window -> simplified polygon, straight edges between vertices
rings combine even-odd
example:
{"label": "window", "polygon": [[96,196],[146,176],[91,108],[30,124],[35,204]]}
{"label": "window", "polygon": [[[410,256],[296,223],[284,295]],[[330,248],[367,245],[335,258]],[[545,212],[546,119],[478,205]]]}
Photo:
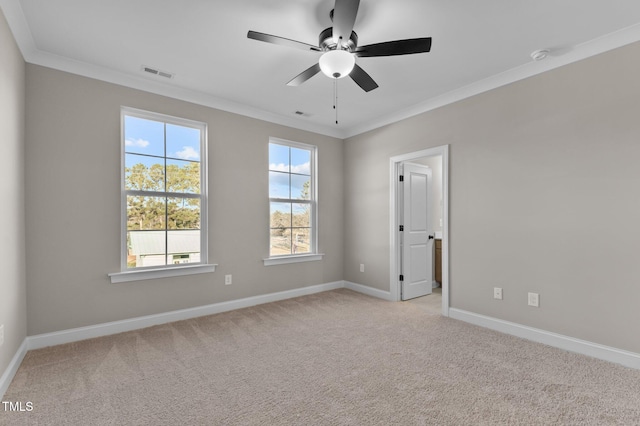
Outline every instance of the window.
{"label": "window", "polygon": [[317,254],[316,205],[316,147],[309,145],[271,138],[269,145],[269,191],[270,213],[269,259],[265,259],[265,265],[281,263],[273,260],[279,258],[300,258],[292,261],[309,260],[317,260],[322,257]]}
{"label": "window", "polygon": [[206,211],[206,124],[179,118],[123,107],[121,112],[122,138],[122,255],[122,272],[144,271],[207,264]]}

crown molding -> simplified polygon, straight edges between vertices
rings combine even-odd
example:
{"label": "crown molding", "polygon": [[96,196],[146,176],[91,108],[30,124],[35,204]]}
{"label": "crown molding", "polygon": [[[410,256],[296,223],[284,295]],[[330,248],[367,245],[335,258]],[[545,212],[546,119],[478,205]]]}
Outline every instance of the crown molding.
{"label": "crown molding", "polygon": [[0,0],[0,6],[18,46],[22,54],[25,61],[29,63],[29,58],[32,57],[33,53],[36,49],[36,45],[27,22],[19,1],[17,0]]}
{"label": "crown molding", "polygon": [[337,138],[344,139],[344,134],[342,130],[303,121],[299,119],[279,115],[230,100],[214,96],[206,93],[175,86],[151,79],[126,73],[108,68],[74,60],[42,51],[36,50],[26,62],[46,67],[135,89],[224,111],[289,127]]}
{"label": "crown molding", "polygon": [[636,24],[573,47],[569,49],[552,49],[549,57],[542,61],[528,63],[429,99],[404,109],[372,119],[356,125],[339,129],[333,127],[310,123],[298,118],[288,117],[273,113],[209,94],[179,87],[146,78],[48,53],[38,49],[18,0],[0,0],[0,4],[21,52],[26,62],[112,83],[249,117],[285,126],[341,139],[346,139],[435,109],[517,81],[596,55],[640,40],[640,24]]}
{"label": "crown molding", "polygon": [[438,108],[509,84],[530,77],[621,47],[635,42],[640,41],[640,24],[636,24],[567,49],[551,49],[551,53],[545,60],[537,62],[531,62],[484,79],[427,100],[405,109],[345,129],[346,139]]}
{"label": "crown molding", "polygon": [[0,0],[0,7],[4,14],[25,62],[111,83],[205,106],[285,126],[341,139],[345,138],[345,132],[341,129],[310,123],[297,118],[287,117],[209,94],[175,86],[139,76],[49,53],[38,49],[32,35],[22,8],[18,0]]}

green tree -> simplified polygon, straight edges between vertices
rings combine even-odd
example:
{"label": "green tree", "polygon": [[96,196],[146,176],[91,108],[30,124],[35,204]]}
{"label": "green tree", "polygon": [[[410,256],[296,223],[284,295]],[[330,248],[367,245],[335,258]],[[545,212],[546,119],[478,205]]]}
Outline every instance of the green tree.
{"label": "green tree", "polygon": [[[177,229],[200,229],[200,199],[177,197],[170,198],[147,196],[127,196],[127,229],[132,230]],[[125,186],[128,190],[151,191],[165,191],[165,176],[166,178],[166,192],[200,194],[200,163],[190,162],[182,166],[174,164],[167,165],[165,174],[165,167],[161,164],[154,164],[148,167],[141,163],[125,168]]]}
{"label": "green tree", "polygon": [[303,200],[310,200],[310,180],[308,180],[304,182],[302,190],[300,195]]}
{"label": "green tree", "polygon": [[167,192],[188,193],[200,193],[200,163],[190,162],[183,166],[179,166],[175,164],[167,164]]}
{"label": "green tree", "polygon": [[273,232],[274,230],[275,235],[281,236],[285,236],[285,233],[291,225],[290,220],[290,214],[282,212],[278,210],[272,213],[271,218],[271,228]]}

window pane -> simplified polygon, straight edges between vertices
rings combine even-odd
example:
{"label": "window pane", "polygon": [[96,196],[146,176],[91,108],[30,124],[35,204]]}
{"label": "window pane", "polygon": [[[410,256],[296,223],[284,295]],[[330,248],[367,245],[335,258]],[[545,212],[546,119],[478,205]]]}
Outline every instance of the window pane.
{"label": "window pane", "polygon": [[200,230],[171,230],[167,232],[167,245],[168,249],[167,256],[167,264],[195,263],[200,262]]}
{"label": "window pane", "polygon": [[272,202],[270,207],[271,211],[270,216],[270,227],[275,229],[276,228],[284,230],[286,228],[291,228],[291,203],[286,203]]}
{"label": "window pane", "polygon": [[300,144],[296,147],[288,145],[284,140],[282,144],[274,143],[269,143],[269,187],[270,209],[270,256],[313,253],[314,249],[311,244],[313,228],[312,218],[314,214],[315,204],[312,191],[314,184],[312,180],[312,161],[315,161],[315,147]]}
{"label": "window pane", "polygon": [[167,229],[200,229],[200,199],[173,197],[167,199]]}
{"label": "window pane", "polygon": [[206,223],[203,219],[203,210],[207,204],[202,174],[207,167],[202,136],[206,133],[206,124],[187,121],[149,112],[137,111],[124,107],[120,110],[122,114],[122,145],[124,149],[124,192],[127,250],[122,255],[127,268],[154,266],[170,266],[177,263],[206,263],[207,241],[203,236],[206,232]]}
{"label": "window pane", "polygon": [[295,175],[291,175],[291,199],[301,199],[310,200],[310,176]]}
{"label": "window pane", "polygon": [[291,228],[285,229],[272,229],[270,239],[270,256],[287,255],[291,254]]}
{"label": "window pane", "polygon": [[276,171],[286,172],[290,172],[289,147],[277,144],[269,143],[269,170]]}
{"label": "window pane", "polygon": [[295,227],[303,227],[307,228],[310,227],[311,220],[310,217],[310,212],[311,204],[293,204],[292,209],[293,209],[292,226]]}
{"label": "window pane", "polygon": [[165,266],[166,257],[165,253],[166,247],[166,231],[127,231],[127,241],[128,245],[127,262],[128,267],[163,266]]}
{"label": "window pane", "polygon": [[287,173],[275,172],[269,172],[269,198],[278,198],[289,199],[290,195],[290,189],[289,178],[291,175]]}
{"label": "window pane", "polygon": [[200,161],[200,130],[198,129],[171,124],[166,124],[166,143],[167,157],[185,160]]}
{"label": "window pane", "polygon": [[125,147],[125,151],[129,153],[137,153],[149,155],[164,156],[164,123],[130,116],[125,116],[124,121]]}
{"label": "window pane", "polygon": [[162,158],[150,157],[133,154],[125,154],[125,186],[127,190],[137,190],[160,191],[164,191],[164,161]]}
{"label": "window pane", "polygon": [[127,230],[152,230],[165,229],[165,198],[161,197],[127,196]]}
{"label": "window pane", "polygon": [[310,169],[310,165],[311,151],[307,150],[295,148],[291,148],[291,173],[302,174],[309,176],[311,173]]}
{"label": "window pane", "polygon": [[167,175],[167,192],[190,193],[200,194],[200,163],[187,161],[173,160],[167,160],[167,167],[166,171]]}
{"label": "window pane", "polygon": [[294,228],[291,230],[292,234],[292,253],[295,254],[309,253],[311,245],[310,242],[310,228]]}

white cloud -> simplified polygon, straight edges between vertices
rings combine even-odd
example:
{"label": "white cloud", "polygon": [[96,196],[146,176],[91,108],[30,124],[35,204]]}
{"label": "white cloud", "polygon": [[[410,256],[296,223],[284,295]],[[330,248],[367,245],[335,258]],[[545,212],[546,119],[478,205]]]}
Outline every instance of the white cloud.
{"label": "white cloud", "polygon": [[134,140],[130,139],[126,139],[125,141],[125,145],[128,146],[133,146],[141,148],[146,148],[150,143],[149,141],[142,139],[138,139]]}
{"label": "white cloud", "polygon": [[199,154],[193,147],[189,146],[184,146],[182,150],[176,152],[176,156],[181,159],[186,160],[195,160],[199,159]]}
{"label": "white cloud", "polygon": [[310,163],[308,162],[306,163],[292,166],[290,171],[289,166],[282,163],[278,164],[273,163],[269,165],[269,170],[273,171],[288,172],[299,174],[310,175]]}
{"label": "white cloud", "polygon": [[292,173],[296,173],[308,175],[310,174],[310,163],[309,162],[302,164],[293,166],[291,171]]}
{"label": "white cloud", "polygon": [[288,172],[289,172],[289,166],[282,163],[278,164],[272,163],[269,166],[269,170],[273,171]]}

